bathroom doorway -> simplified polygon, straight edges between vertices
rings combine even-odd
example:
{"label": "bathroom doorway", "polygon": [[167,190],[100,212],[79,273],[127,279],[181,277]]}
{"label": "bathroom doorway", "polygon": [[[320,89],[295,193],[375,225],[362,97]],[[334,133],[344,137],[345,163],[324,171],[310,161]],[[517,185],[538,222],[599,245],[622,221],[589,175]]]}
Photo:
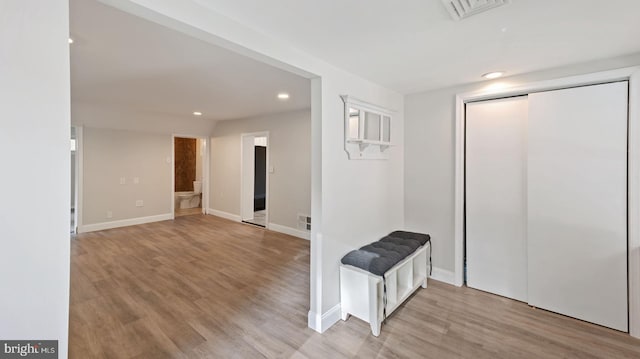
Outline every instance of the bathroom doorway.
{"label": "bathroom doorway", "polygon": [[243,222],[267,228],[268,220],[268,185],[269,159],[268,132],[254,133],[242,134],[241,169],[241,216]]}
{"label": "bathroom doorway", "polygon": [[189,215],[199,215],[205,213],[207,173],[207,144],[205,138],[182,136],[173,136],[173,159],[174,169],[173,184],[172,203],[174,218]]}

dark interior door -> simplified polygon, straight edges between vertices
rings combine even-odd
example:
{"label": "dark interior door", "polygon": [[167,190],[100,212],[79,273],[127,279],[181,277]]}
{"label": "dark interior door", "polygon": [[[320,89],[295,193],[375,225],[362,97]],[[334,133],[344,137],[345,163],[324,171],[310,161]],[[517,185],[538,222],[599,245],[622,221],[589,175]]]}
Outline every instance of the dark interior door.
{"label": "dark interior door", "polygon": [[254,198],[254,211],[264,210],[266,206],[266,146],[255,146],[255,167]]}
{"label": "dark interior door", "polygon": [[174,192],[193,191],[193,182],[196,178],[196,154],[197,140],[193,138],[181,138],[175,137],[175,185]]}

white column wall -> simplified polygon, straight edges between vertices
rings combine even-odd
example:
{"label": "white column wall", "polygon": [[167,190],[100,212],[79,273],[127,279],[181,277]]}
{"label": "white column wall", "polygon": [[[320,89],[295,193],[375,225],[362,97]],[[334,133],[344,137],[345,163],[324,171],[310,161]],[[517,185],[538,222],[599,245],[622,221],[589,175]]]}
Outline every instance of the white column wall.
{"label": "white column wall", "polygon": [[0,182],[5,191],[3,198],[6,204],[0,207],[0,244],[0,338],[7,340],[59,340],[59,358],[67,358],[70,248],[70,82],[68,33],[69,29],[68,0],[3,0],[0,4],[0,150],[5,154]]}

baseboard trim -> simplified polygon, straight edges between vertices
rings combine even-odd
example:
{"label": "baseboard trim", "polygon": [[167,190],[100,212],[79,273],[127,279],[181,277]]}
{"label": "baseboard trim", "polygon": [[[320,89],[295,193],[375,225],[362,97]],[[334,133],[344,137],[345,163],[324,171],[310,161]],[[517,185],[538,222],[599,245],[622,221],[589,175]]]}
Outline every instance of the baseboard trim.
{"label": "baseboard trim", "polygon": [[454,285],[455,285],[455,273],[452,271],[450,271],[435,267],[433,267],[432,270],[431,276],[428,278],[449,284]]}
{"label": "baseboard trim", "polygon": [[336,323],[341,319],[341,307],[340,302],[333,307],[322,315],[321,320],[321,328],[322,332],[326,331],[330,327]]}
{"label": "baseboard trim", "polygon": [[322,333],[320,329],[321,329],[321,316],[315,312],[309,311],[308,314],[308,327],[312,329],[317,332]]}
{"label": "baseboard trim", "polygon": [[289,227],[273,223],[269,223],[267,228],[270,230],[286,234],[300,238],[308,240],[310,240],[310,232],[304,231]]}
{"label": "baseboard trim", "polygon": [[212,215],[230,220],[237,222],[241,222],[241,217],[238,215],[210,208],[207,208],[206,212],[208,215]]}
{"label": "baseboard trim", "polygon": [[[273,223],[268,223],[267,229],[277,232],[286,234],[300,238],[310,240],[310,232],[308,232],[285,226]],[[206,214],[216,216],[237,222],[242,222],[241,217],[238,215],[214,209],[210,208],[206,208]]]}
{"label": "baseboard trim", "polygon": [[83,225],[77,228],[78,233],[85,233],[90,232],[110,229],[123,227],[142,224],[155,222],[169,220],[173,219],[173,215],[170,213],[165,214],[143,217],[134,218],[122,220],[107,222],[93,224]]}
{"label": "baseboard trim", "polygon": [[326,312],[320,315],[311,311],[308,312],[308,327],[320,333],[322,333],[336,323],[341,319],[341,309],[340,302]]}

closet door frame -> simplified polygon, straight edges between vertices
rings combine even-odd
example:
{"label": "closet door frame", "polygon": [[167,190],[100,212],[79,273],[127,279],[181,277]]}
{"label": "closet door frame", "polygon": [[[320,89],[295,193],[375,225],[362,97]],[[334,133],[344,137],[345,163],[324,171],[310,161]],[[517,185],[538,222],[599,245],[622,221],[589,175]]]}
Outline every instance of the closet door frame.
{"label": "closet door frame", "polygon": [[455,265],[452,285],[463,286],[464,264],[464,234],[465,160],[465,103],[496,99],[513,96],[518,96],[538,92],[620,81],[629,81],[628,158],[628,221],[627,225],[628,241],[628,279],[629,301],[629,332],[632,337],[640,338],[640,66],[625,68],[526,84],[502,89],[490,88],[478,91],[458,94],[456,98],[455,171],[455,215],[454,222],[455,226],[454,251]]}

